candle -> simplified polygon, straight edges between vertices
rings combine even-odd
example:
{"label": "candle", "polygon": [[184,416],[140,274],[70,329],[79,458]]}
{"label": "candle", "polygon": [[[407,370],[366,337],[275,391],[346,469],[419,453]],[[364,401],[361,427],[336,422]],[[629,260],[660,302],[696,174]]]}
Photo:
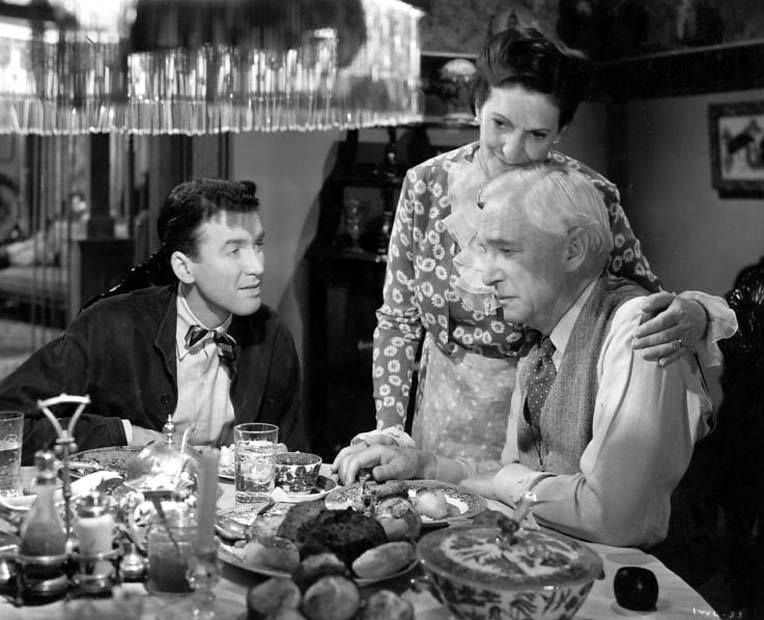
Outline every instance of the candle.
{"label": "candle", "polygon": [[199,491],[197,503],[197,536],[196,547],[197,553],[203,553],[214,548],[214,526],[216,515],[218,476],[219,450],[214,448],[201,447],[197,449],[202,453],[199,460]]}

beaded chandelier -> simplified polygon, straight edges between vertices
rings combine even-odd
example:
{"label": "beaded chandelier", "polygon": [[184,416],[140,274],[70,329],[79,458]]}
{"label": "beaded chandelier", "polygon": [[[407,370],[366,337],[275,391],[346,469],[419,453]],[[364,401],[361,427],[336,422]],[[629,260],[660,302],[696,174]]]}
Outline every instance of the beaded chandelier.
{"label": "beaded chandelier", "polygon": [[122,132],[144,134],[205,134],[222,132],[341,129],[421,121],[419,20],[423,12],[399,0],[48,0],[0,0],[0,133],[73,134],[92,132]]}

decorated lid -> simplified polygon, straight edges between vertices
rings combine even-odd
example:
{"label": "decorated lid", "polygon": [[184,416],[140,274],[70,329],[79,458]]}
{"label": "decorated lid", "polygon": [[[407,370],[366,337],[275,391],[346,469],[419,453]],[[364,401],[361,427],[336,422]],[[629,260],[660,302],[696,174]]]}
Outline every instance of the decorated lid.
{"label": "decorated lid", "polygon": [[445,576],[451,581],[474,582],[501,590],[520,589],[587,582],[597,578],[602,570],[602,559],[588,547],[573,539],[557,533],[537,530],[519,530],[511,543],[499,528],[458,527],[439,530],[426,535],[417,543],[417,555],[427,569]]}

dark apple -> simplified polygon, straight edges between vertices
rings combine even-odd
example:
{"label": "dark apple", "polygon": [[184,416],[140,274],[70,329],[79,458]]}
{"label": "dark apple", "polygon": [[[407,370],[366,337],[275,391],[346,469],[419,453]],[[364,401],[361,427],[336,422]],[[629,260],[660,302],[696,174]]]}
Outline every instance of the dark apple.
{"label": "dark apple", "polygon": [[650,570],[642,567],[632,566],[625,566],[618,569],[614,577],[613,586],[615,597],[618,604],[624,608],[639,611],[647,611],[655,608],[658,599],[659,589],[658,583],[654,573]]}

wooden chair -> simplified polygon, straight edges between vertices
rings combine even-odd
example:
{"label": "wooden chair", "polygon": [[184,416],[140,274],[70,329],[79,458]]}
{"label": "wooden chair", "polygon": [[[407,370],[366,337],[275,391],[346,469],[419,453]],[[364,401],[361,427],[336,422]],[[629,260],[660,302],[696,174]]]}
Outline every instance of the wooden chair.
{"label": "wooden chair", "polygon": [[118,284],[88,299],[82,306],[81,311],[102,299],[134,290],[151,286],[166,285],[177,281],[167,260],[161,252],[156,252],[143,262],[131,268]]}
{"label": "wooden chair", "polygon": [[720,343],[724,354],[724,369],[721,381],[724,397],[719,410],[715,444],[717,455],[714,481],[724,515],[724,537],[726,544],[726,573],[730,582],[733,606],[757,618],[764,616],[764,512],[764,256],[758,263],[747,267],[740,272],[726,298],[738,318],[739,330],[733,337]]}

